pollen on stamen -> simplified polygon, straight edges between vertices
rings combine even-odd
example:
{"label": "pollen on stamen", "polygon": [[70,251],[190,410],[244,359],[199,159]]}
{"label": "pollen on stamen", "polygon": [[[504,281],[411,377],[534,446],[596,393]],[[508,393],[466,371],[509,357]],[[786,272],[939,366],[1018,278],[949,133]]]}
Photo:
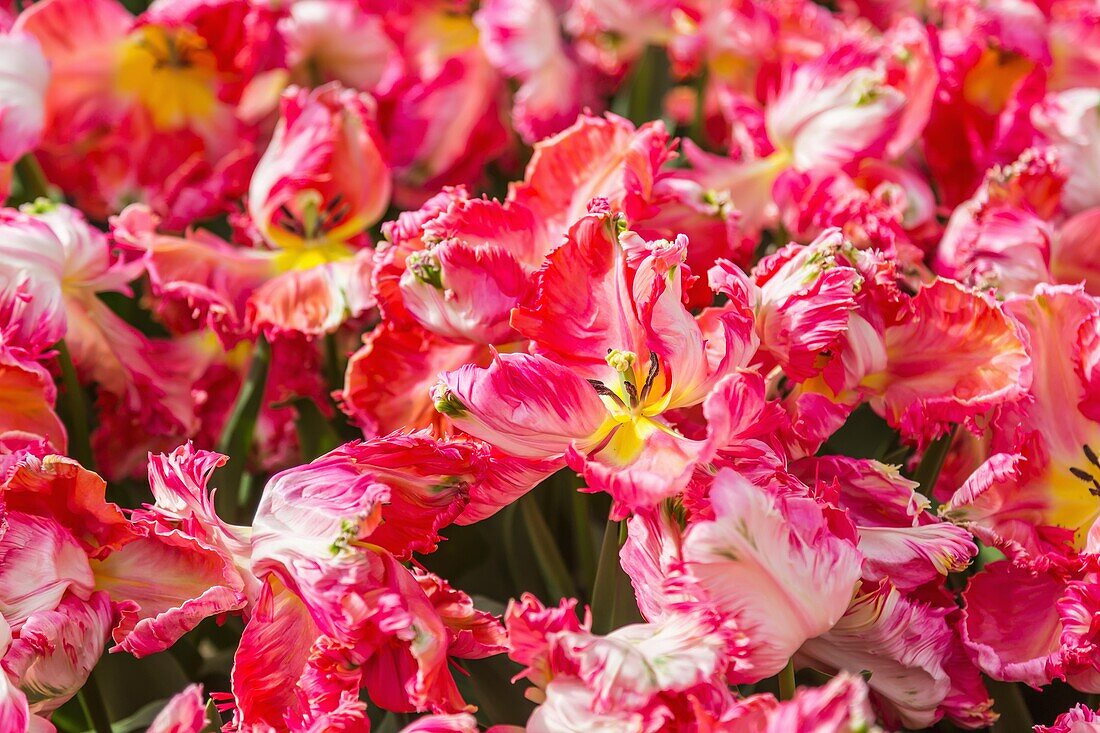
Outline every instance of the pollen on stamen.
{"label": "pollen on stamen", "polygon": [[630,351],[614,349],[609,349],[608,353],[605,360],[609,366],[616,371],[622,373],[626,373],[632,371],[637,360],[637,355]]}

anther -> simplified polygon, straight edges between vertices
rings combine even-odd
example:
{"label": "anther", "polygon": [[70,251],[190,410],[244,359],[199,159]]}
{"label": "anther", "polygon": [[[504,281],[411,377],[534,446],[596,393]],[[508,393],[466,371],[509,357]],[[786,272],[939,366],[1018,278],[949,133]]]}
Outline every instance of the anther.
{"label": "anther", "polygon": [[1094,477],[1089,473],[1083,470],[1076,467],[1070,467],[1069,469],[1071,473],[1079,479],[1086,482],[1091,482],[1095,481]]}
{"label": "anther", "polygon": [[1090,473],[1076,467],[1069,467],[1070,473],[1080,480],[1090,485],[1089,492],[1095,496],[1100,497],[1100,482]]}
{"label": "anther", "polygon": [[598,395],[609,397],[622,407],[626,408],[627,406],[617,394],[600,381],[595,379],[589,379],[588,382],[594,389]]}
{"label": "anther", "polygon": [[608,353],[605,360],[610,367],[621,374],[625,374],[632,371],[637,359],[637,355],[630,351],[614,349],[609,349]]}
{"label": "anther", "polygon": [[641,400],[643,403],[647,401],[654,382],[659,372],[660,368],[659,360],[656,354],[650,351],[650,366],[641,394]]}
{"label": "anther", "polygon": [[639,403],[639,396],[636,388],[633,382],[625,381],[623,386],[630,400],[630,407],[636,407]]}

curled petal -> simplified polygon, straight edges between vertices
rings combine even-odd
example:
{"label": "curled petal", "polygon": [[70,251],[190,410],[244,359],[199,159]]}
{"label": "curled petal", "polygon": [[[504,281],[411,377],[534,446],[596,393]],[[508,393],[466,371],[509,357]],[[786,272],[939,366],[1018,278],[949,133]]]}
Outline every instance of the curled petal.
{"label": "curled petal", "polygon": [[789,377],[797,381],[811,377],[820,372],[820,354],[834,346],[847,327],[850,313],[856,306],[855,294],[862,282],[862,276],[853,268],[838,262],[838,255],[845,243],[837,230],[828,230],[807,247],[790,245],[760,262],[754,271],[754,277],[759,286],[759,303],[755,304],[757,329],[762,346],[770,352]]}
{"label": "curled petal", "polygon": [[8,510],[4,516],[4,529],[0,543],[0,611],[8,624],[16,631],[34,614],[54,609],[65,595],[70,592],[82,598],[88,597],[94,587],[94,579],[84,549],[68,529],[49,516],[39,516]]}
{"label": "curled petal", "polygon": [[7,510],[52,517],[70,531],[91,558],[100,558],[131,540],[136,534],[118,506],[105,500],[106,484],[97,474],[82,467],[74,460],[63,456],[49,455],[41,459],[28,454],[12,471],[4,484]]}
{"label": "curled petal", "polygon": [[62,280],[65,271],[66,253],[64,245],[53,230],[44,222],[25,214],[5,209],[0,215],[0,311],[5,327],[5,343],[35,354],[51,346],[65,335],[67,326]]}
{"label": "curled petal", "polygon": [[573,440],[582,440],[594,435],[607,416],[607,409],[591,385],[570,370],[543,357],[520,354],[497,354],[487,369],[471,365],[443,374],[434,394],[437,408],[462,430],[494,445],[507,453],[523,458],[541,459],[563,455]]}
{"label": "curled petal", "polygon": [[11,163],[37,146],[40,140],[45,120],[45,97],[50,75],[49,65],[36,38],[24,32],[0,33],[0,59],[4,60],[0,68],[0,99],[4,100],[0,108],[0,162]]}
{"label": "curled petal", "polygon": [[480,659],[507,651],[507,637],[498,617],[476,608],[472,599],[465,593],[452,587],[447,581],[431,573],[414,570],[414,576],[446,628],[449,636],[448,655],[463,659]]}
{"label": "curled petal", "polygon": [[64,450],[67,443],[66,429],[54,409],[56,397],[56,387],[48,372],[40,364],[0,344],[0,429],[0,435],[19,436],[34,436],[45,441],[56,450]]}
{"label": "curled petal", "polygon": [[1059,638],[1062,631],[1057,604],[1065,586],[1049,574],[1017,568],[1007,561],[992,563],[974,577],[963,595],[966,605],[961,626],[963,640],[973,653],[980,668],[994,679],[1026,683],[1036,688],[1046,685],[1059,673],[1061,664]]}
{"label": "curled petal", "polygon": [[582,473],[590,488],[608,492],[615,502],[612,513],[616,518],[624,518],[628,512],[652,508],[662,500],[674,495],[686,486],[696,466],[709,457],[709,445],[704,441],[690,440],[652,421],[636,421],[614,426],[612,432],[593,449],[591,440],[569,446],[566,459],[572,469]]}
{"label": "curled petal", "polygon": [[[548,263],[539,276],[538,293],[531,305],[518,308],[512,315],[512,325],[523,335],[535,342],[535,351],[563,364],[571,366],[587,378],[607,379],[609,369],[605,360],[609,348],[632,352],[644,359],[646,348],[646,336],[635,307],[628,277],[627,255],[616,238],[613,218],[605,212],[584,216],[570,229],[566,243],[549,255]],[[585,283],[585,287],[577,287],[576,283]]]}
{"label": "curled petal", "polygon": [[842,617],[853,595],[860,572],[861,558],[853,543],[832,533],[823,510],[813,499],[797,497],[781,498],[772,496],[729,469],[716,475],[711,491],[715,520],[693,523],[685,533],[682,550],[686,573],[695,578],[713,604],[733,617],[738,626],[752,641],[751,668],[743,677],[760,680],[781,670],[798,647],[832,627]]}
{"label": "curled petal", "polygon": [[998,306],[950,281],[940,280],[922,289],[914,298],[912,314],[901,325],[885,330],[885,346],[888,362],[886,373],[882,375],[881,400],[887,419],[910,434],[923,434],[948,422],[962,422],[1021,395],[1030,378],[1030,360],[1016,328]]}
{"label": "curled petal", "polygon": [[935,523],[921,526],[896,528],[888,527],[859,527],[859,548],[865,558],[863,576],[869,580],[888,578],[901,589],[911,589],[966,568],[978,551],[968,532],[949,523]]}
{"label": "curled petal", "polygon": [[515,337],[508,320],[511,310],[525,298],[529,286],[528,275],[514,255],[503,247],[489,244],[476,245],[465,241],[450,240],[441,243],[421,256],[416,267],[409,267],[401,278],[400,285],[405,307],[428,330],[447,338],[485,343],[498,343],[511,340]]}
{"label": "curled petal", "polygon": [[953,639],[944,618],[948,610],[909,600],[886,582],[855,597],[849,608],[835,626],[820,637],[807,642],[799,652],[809,663],[856,673],[865,670],[872,671],[870,687],[886,704],[891,716],[906,727],[919,728],[930,725],[941,717],[939,709],[950,689],[950,681],[944,666]]}
{"label": "curled petal", "polygon": [[658,716],[656,720],[647,724],[646,717],[640,712],[629,710],[614,710],[602,714],[594,711],[593,704],[596,693],[578,680],[567,678],[551,681],[546,690],[545,702],[533,712],[526,724],[526,733],[583,733],[594,730],[623,731],[657,731],[668,718],[668,714]]}
{"label": "curled petal", "polygon": [[85,601],[74,595],[67,595],[56,608],[32,615],[23,626],[4,658],[3,665],[26,696],[31,712],[48,714],[72,698],[84,684],[103,652],[112,620],[112,605],[106,593],[94,593]]}
{"label": "curled petal", "polygon": [[269,583],[264,585],[235,654],[231,679],[236,709],[235,722],[242,727],[269,727],[277,729],[285,726],[284,715],[296,706],[296,685],[309,658],[310,649],[319,632],[304,604],[297,596],[283,588],[274,589]]}
{"label": "curled petal", "polygon": [[675,692],[689,689],[711,677],[725,664],[726,638],[712,620],[700,614],[672,613],[656,624],[637,624],[625,626],[602,637],[583,632],[565,632],[556,636],[552,643],[553,653],[561,654],[576,665],[577,674],[595,693],[591,705],[596,712],[640,708],[661,692]]}
{"label": "curled petal", "polygon": [[779,733],[783,731],[808,731],[817,730],[840,731],[878,730],[870,727],[876,717],[872,708],[867,683],[854,673],[842,672],[821,687],[804,687],[799,689],[791,701],[779,704],[767,714],[766,733]]}
{"label": "curled petal", "polygon": [[524,182],[514,189],[510,197],[528,206],[538,215],[546,220],[549,232],[564,232],[584,214],[590,200],[597,197],[607,198],[614,210],[624,212],[632,221],[647,212],[656,181],[660,179],[662,166],[670,159],[669,134],[661,122],[648,123],[636,129],[628,120],[609,114],[602,118],[583,115],[569,128],[536,144],[534,153],[526,169]]}
{"label": "curled petal", "polygon": [[555,458],[540,460],[517,458],[492,448],[486,458],[486,473],[484,479],[470,487],[469,503],[455,521],[458,525],[469,525],[491,516],[501,509],[511,504],[543,480],[561,468],[561,461]]}
{"label": "curled petal", "polygon": [[291,270],[271,279],[258,288],[246,302],[246,323],[269,334],[288,332],[317,336],[334,331],[349,317],[359,315],[374,305],[373,298],[365,289],[365,283],[369,283],[370,250],[361,250],[354,255],[303,270]]}
{"label": "curled petal", "polygon": [[1052,725],[1048,726],[1042,725],[1035,727],[1035,733],[1100,733],[1100,715],[1082,704],[1078,704],[1066,712],[1059,715]]}
{"label": "curled petal", "polygon": [[882,73],[872,67],[870,54],[855,48],[854,44],[840,46],[800,66],[786,77],[780,95],[767,107],[766,120],[769,137],[776,146],[785,151],[794,165],[801,169],[817,167],[839,167],[862,155],[873,156],[881,153],[888,140],[895,134],[907,101],[903,92],[883,83]]}
{"label": "curled petal", "polygon": [[342,407],[368,435],[383,435],[405,428],[417,429],[429,427],[439,418],[430,393],[440,374],[471,363],[488,364],[488,350],[482,345],[450,341],[418,326],[406,326],[387,321],[364,337],[364,346],[354,353],[349,360],[342,392]]}
{"label": "curled petal", "polygon": [[661,512],[644,512],[636,514],[628,520],[628,536],[620,551],[620,564],[630,579],[641,614],[649,621],[655,621],[664,616],[675,602],[685,596],[671,592],[668,581],[673,567],[679,565],[681,531],[672,518]]}
{"label": "curled petal", "polygon": [[147,733],[201,733],[208,723],[202,684],[194,683],[172,697],[167,704],[158,714],[149,727]]}
{"label": "curled petal", "polygon": [[1073,532],[1056,529],[1048,525],[1045,516],[1048,503],[1043,494],[1043,482],[1032,479],[1034,471],[1026,457],[1019,454],[994,453],[975,470],[939,510],[944,517],[967,528],[989,544],[1014,550],[1014,554],[1022,551],[1037,554],[1053,549],[1064,549],[1073,543]]}
{"label": "curled petal", "polygon": [[518,602],[511,599],[503,619],[508,633],[508,657],[525,668],[516,678],[527,678],[538,687],[544,687],[553,675],[550,650],[551,639],[564,632],[588,632],[591,624],[590,614],[586,613],[584,621],[577,617],[577,599],[562,599],[557,606],[546,607],[531,593],[524,593]]}
{"label": "curled petal", "polygon": [[139,657],[165,650],[206,618],[241,610],[247,603],[243,579],[229,557],[178,531],[160,532],[150,528],[146,537],[134,541],[93,565],[98,589],[107,591],[120,608],[120,620],[113,633],[117,648]]}

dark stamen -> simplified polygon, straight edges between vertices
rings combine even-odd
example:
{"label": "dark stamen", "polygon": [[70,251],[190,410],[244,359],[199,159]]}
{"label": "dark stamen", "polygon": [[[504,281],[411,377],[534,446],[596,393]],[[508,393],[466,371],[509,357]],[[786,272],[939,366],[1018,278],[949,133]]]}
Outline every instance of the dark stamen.
{"label": "dark stamen", "polygon": [[1100,460],[1094,450],[1087,444],[1082,447],[1085,454],[1090,463],[1097,467],[1100,467]]}
{"label": "dark stamen", "polygon": [[660,367],[659,360],[656,354],[650,351],[650,367],[645,381],[643,387],[640,400],[644,403],[648,398],[654,382],[659,372]]}
{"label": "dark stamen", "polygon": [[639,404],[638,393],[636,387],[632,382],[626,381],[624,384],[624,388],[630,400],[630,407],[635,407]]}
{"label": "dark stamen", "polygon": [[320,219],[323,228],[327,228],[331,224],[337,223],[343,220],[350,210],[350,203],[345,203],[339,207],[327,209],[322,215]]}
{"label": "dark stamen", "polygon": [[1069,469],[1072,474],[1079,479],[1087,483],[1096,483],[1096,479],[1091,474],[1084,470],[1074,467],[1070,467]]}
{"label": "dark stamen", "polygon": [[1089,493],[1100,498],[1100,481],[1090,473],[1084,470],[1074,467],[1068,468],[1072,474],[1080,480],[1090,485],[1089,489]]}
{"label": "dark stamen", "polygon": [[619,405],[625,409],[627,406],[618,395],[604,384],[598,380],[593,379],[589,379],[588,382],[593,387],[597,394],[611,398]]}

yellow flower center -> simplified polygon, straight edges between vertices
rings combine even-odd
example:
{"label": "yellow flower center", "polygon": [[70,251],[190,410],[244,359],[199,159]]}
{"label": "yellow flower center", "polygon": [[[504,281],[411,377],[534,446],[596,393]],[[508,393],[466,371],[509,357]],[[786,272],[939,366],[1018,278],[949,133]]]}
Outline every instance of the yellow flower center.
{"label": "yellow flower center", "polygon": [[216,59],[204,40],[194,32],[183,28],[170,29],[155,25],[147,25],[136,30],[122,43],[117,70],[117,87],[125,95],[133,97],[149,112],[154,126],[159,130],[174,130],[209,119],[216,105],[215,83],[217,79]]}
{"label": "yellow flower center", "polygon": [[1092,448],[1087,444],[1082,447],[1082,453],[1075,462],[1052,461],[1043,478],[1050,488],[1050,504],[1047,514],[1047,522],[1052,525],[1073,530],[1075,548],[1080,549],[1090,528],[1100,514],[1100,459]]}
{"label": "yellow flower center", "polygon": [[991,114],[997,114],[1004,108],[1018,81],[1031,71],[1035,64],[1022,56],[994,48],[984,50],[978,62],[967,74],[963,84],[963,95],[966,100]]}
{"label": "yellow flower center", "polygon": [[298,193],[290,203],[281,208],[266,231],[267,239],[279,249],[276,259],[276,265],[280,271],[303,270],[353,257],[355,250],[346,243],[349,238],[364,228],[359,218],[347,216],[347,207],[338,196],[326,205],[321,194],[313,189],[307,189]]}
{"label": "yellow flower center", "polygon": [[618,374],[617,383],[609,385],[593,380],[592,384],[608,409],[608,415],[595,434],[593,453],[600,453],[624,465],[634,461],[642,451],[648,438],[659,430],[676,436],[678,434],[658,417],[668,407],[669,396],[660,381],[660,366],[656,355],[651,353],[648,371],[639,388],[639,375],[635,369],[637,358],[633,352],[612,349],[608,351],[607,362]]}

